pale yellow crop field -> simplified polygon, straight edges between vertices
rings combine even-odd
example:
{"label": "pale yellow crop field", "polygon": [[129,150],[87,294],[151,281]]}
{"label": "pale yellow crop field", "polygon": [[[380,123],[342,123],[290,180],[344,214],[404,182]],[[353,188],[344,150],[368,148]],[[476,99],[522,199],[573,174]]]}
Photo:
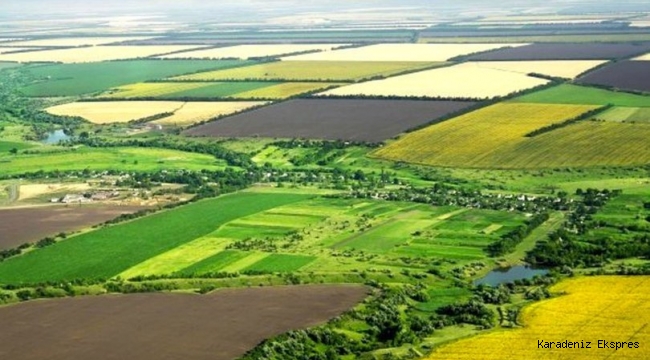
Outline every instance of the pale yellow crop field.
{"label": "pale yellow crop field", "polygon": [[[650,353],[648,346],[650,340],[650,276],[627,277],[617,276],[601,276],[599,277],[585,277],[567,280],[551,288],[552,292],[567,294],[535,303],[525,308],[520,316],[524,326],[516,329],[500,330],[466,339],[441,347],[429,356],[429,360],[501,359],[522,360],[536,359],[541,360],[561,359],[566,360],[615,360],[619,359],[632,360],[647,359]],[[550,342],[577,342],[581,345],[590,342],[590,348],[539,348],[539,341]],[[621,348],[611,348],[609,342],[624,342],[625,346]],[[608,341],[608,348],[603,348],[599,341]],[[628,343],[632,343],[631,349]]]}
{"label": "pale yellow crop field", "polygon": [[650,53],[643,55],[632,59],[632,60],[641,61],[650,61]]}
{"label": "pale yellow crop field", "polygon": [[572,79],[585,72],[591,69],[607,62],[606,60],[593,60],[589,61],[577,60],[571,60],[565,61],[498,61],[472,62],[472,64],[476,64],[478,67],[517,73],[524,74],[536,73],[554,77]]}
{"label": "pale yellow crop field", "polygon": [[72,47],[89,45],[93,46],[102,45],[127,41],[131,41],[152,39],[154,37],[139,37],[79,37],[65,38],[43,39],[12,42],[12,46],[42,47],[55,46],[61,46]]}
{"label": "pale yellow crop field", "polygon": [[3,54],[9,52],[22,51],[26,50],[30,50],[30,48],[24,48],[4,47],[0,47],[0,54]]}
{"label": "pale yellow crop field", "polygon": [[432,97],[473,98],[477,99],[490,98],[507,95],[511,93],[547,84],[547,80],[531,77],[518,73],[492,69],[482,67],[474,63],[464,63],[459,65],[418,72],[386,79],[355,84],[334,89],[318,94],[321,95],[347,96],[351,95],[372,96]]}
{"label": "pale yellow crop field", "polygon": [[279,56],[294,53],[309,51],[328,51],[334,48],[342,46],[345,44],[282,44],[278,45],[272,44],[263,44],[259,45],[242,45],[208,49],[184,52],[162,56],[161,58],[169,59],[190,58],[202,59],[206,58],[213,59],[233,58],[244,59],[263,57]]}
{"label": "pale yellow crop field", "polygon": [[329,52],[316,53],[292,56],[282,58],[283,61],[382,61],[402,62],[407,61],[434,62],[446,61],[457,56],[507,47],[517,47],[526,45],[528,44],[378,44],[367,46],[337,50]]}
{"label": "pale yellow crop field", "polygon": [[147,57],[178,51],[187,50],[198,48],[196,45],[188,46],[170,45],[154,46],[100,46],[53,50],[37,51],[14,54],[0,54],[0,61],[33,62],[48,62],[79,63]]}
{"label": "pale yellow crop field", "polygon": [[267,104],[267,102],[258,102],[235,101],[231,102],[187,102],[175,111],[174,115],[161,119],[153,121],[153,123],[164,125],[181,126],[185,126],[190,125],[211,119],[217,117],[233,114],[250,108]]}
{"label": "pale yellow crop field", "polygon": [[64,116],[78,116],[96,124],[117,123],[130,121],[140,119],[158,114],[169,112],[173,112],[182,106],[184,102],[160,101],[107,101],[105,102],[78,102],[55,106],[45,109],[48,113]]}
{"label": "pale yellow crop field", "polygon": [[99,96],[102,98],[112,98],[119,99],[132,98],[155,97],[165,96],[171,94],[207,87],[212,85],[212,83],[202,82],[191,83],[175,82],[171,83],[167,82],[156,82],[154,83],[136,83],[113,88]]}

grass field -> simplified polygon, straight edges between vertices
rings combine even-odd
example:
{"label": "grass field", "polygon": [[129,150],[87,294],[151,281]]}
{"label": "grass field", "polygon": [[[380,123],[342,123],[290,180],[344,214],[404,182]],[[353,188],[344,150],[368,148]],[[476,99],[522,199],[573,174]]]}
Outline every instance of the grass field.
{"label": "grass field", "polygon": [[326,51],[336,47],[342,46],[344,44],[264,44],[262,45],[242,45],[183,52],[162,56],[162,58],[172,59],[176,58],[219,59],[229,59],[233,58],[242,59],[272,57],[308,51]]}
{"label": "grass field", "polygon": [[17,63],[4,62],[0,62],[0,71],[7,69],[14,68],[21,66],[22,66],[21,64]]}
{"label": "grass field", "polygon": [[[426,128],[409,134],[375,152],[375,156],[386,159],[438,166],[492,168],[535,167],[539,159],[531,157],[528,163],[523,164],[519,161],[514,161],[512,157],[519,159],[530,154],[521,152],[523,147],[538,139],[523,136],[536,129],[565,121],[593,109],[593,106],[579,105],[513,104],[497,104]],[[539,148],[539,151],[550,151],[554,149],[565,152],[571,158],[571,153],[564,148],[552,146]],[[553,135],[554,131],[545,135]]]}
{"label": "grass field", "polygon": [[346,96],[350,95],[373,96],[431,97],[458,98],[470,98],[481,99],[507,95],[511,93],[546,84],[549,81],[512,72],[485,68],[476,63],[466,63],[458,65],[425,71],[385,79],[346,86],[324,92],[318,95]]}
{"label": "grass field", "polygon": [[166,99],[185,98],[220,98],[229,97],[238,94],[256,90],[261,88],[270,87],[278,83],[268,82],[217,82],[213,83],[207,82],[157,82],[153,83],[139,83],[122,86],[111,90],[100,97],[118,99],[141,98],[162,98]]}
{"label": "grass field", "polygon": [[28,96],[40,96],[44,97],[57,96],[71,96],[97,92],[121,85],[132,83],[158,79],[202,71],[230,68],[250,64],[250,62],[236,61],[186,60],[163,61],[159,60],[134,60],[130,61],[120,61],[82,64],[70,64],[35,66],[29,68],[29,75],[39,80],[36,84],[22,88],[21,92]]}
{"label": "grass field", "polygon": [[174,112],[185,104],[181,102],[162,101],[158,102],[147,101],[108,101],[106,102],[78,102],[65,104],[52,107],[45,109],[48,113],[64,116],[76,116],[81,117],[95,124],[102,124],[126,122],[168,112]]}
{"label": "grass field", "polygon": [[208,80],[212,81],[225,80],[278,80],[301,81],[346,81],[388,76],[403,72],[439,65],[443,65],[446,63],[416,62],[371,62],[349,61],[280,61],[276,62],[266,63],[234,69],[208,72],[195,74],[174,78],[174,80]]}
{"label": "grass field", "polygon": [[134,265],[205,235],[224,223],[237,218],[278,206],[306,199],[306,195],[239,193],[199,202],[116,226],[109,227],[75,237],[44,249],[32,252],[0,264],[0,283],[31,283],[52,280],[109,277],[114,276]]}
{"label": "grass field", "polygon": [[225,163],[216,159],[212,156],[165,149],[145,148],[80,148],[80,149],[61,152],[49,153],[45,152],[34,154],[13,156],[7,153],[0,154],[0,162],[3,174],[18,174],[37,171],[72,170],[100,170],[117,169],[125,171],[137,170],[142,171],[149,171],[167,169],[186,169],[195,170],[210,169],[215,170],[225,168]]}
{"label": "grass field", "polygon": [[596,116],[597,119],[602,120],[616,122],[637,123],[641,123],[650,124],[650,108],[622,107],[614,107]]}
{"label": "grass field", "polygon": [[484,68],[499,70],[523,74],[537,73],[549,76],[572,79],[585,72],[606,62],[603,60],[562,60],[554,61],[494,61],[476,62],[477,66]]}
{"label": "grass field", "polygon": [[313,256],[307,256],[284,254],[272,254],[264,258],[245,268],[244,271],[258,271],[270,273],[277,272],[292,272],[300,270],[303,267],[314,261],[317,258]]}
{"label": "grass field", "polygon": [[0,141],[0,154],[4,154],[8,152],[13,149],[22,150],[30,148],[34,146],[27,143],[20,142],[6,141]]}
{"label": "grass field", "polygon": [[0,54],[0,61],[33,62],[50,62],[73,63],[81,63],[128,59],[143,58],[172,52],[197,48],[196,45],[187,46],[179,45],[159,45],[155,46],[99,46],[49,50],[28,52],[9,54]]}
{"label": "grass field", "polygon": [[[498,359],[505,358],[517,360],[532,359],[645,359],[648,353],[642,348],[650,339],[650,330],[647,326],[650,321],[649,310],[650,279],[646,276],[636,277],[589,277],[567,280],[551,288],[552,291],[565,294],[556,298],[532,304],[524,309],[522,316],[523,327],[509,330],[504,329],[459,341],[441,348],[428,357],[429,360],[444,359]],[[588,349],[539,349],[537,343],[541,340],[547,342],[558,342],[567,340],[571,342],[590,341],[592,347]],[[625,342],[638,342],[639,348],[599,348],[598,340]]]}
{"label": "grass field", "polygon": [[621,92],[617,92],[601,89],[583,86],[568,84],[564,84],[555,87],[519,97],[513,100],[513,102],[532,103],[569,104],[605,105],[610,104],[627,107],[650,107],[650,96],[645,96]]}
{"label": "grass field", "polygon": [[174,115],[158,120],[152,122],[163,125],[180,126],[185,126],[212,119],[216,117],[233,114],[254,107],[266,104],[265,102],[255,102],[238,101],[234,102],[187,102],[174,112]]}
{"label": "grass field", "polygon": [[335,83],[309,82],[291,82],[268,86],[264,86],[253,90],[241,92],[228,96],[229,98],[238,99],[249,99],[253,100],[260,99],[284,99],[303,94],[323,90],[327,88],[343,85]]}

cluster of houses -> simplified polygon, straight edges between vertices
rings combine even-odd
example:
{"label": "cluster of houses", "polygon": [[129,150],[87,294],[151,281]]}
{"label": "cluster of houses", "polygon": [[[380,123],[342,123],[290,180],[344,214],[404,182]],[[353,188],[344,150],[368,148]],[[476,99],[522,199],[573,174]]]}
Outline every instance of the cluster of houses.
{"label": "cluster of houses", "polygon": [[67,194],[62,197],[52,198],[49,202],[54,203],[73,204],[90,203],[96,201],[103,201],[114,198],[118,197],[120,195],[119,191],[112,190],[114,191],[98,191],[93,193],[79,194]]}

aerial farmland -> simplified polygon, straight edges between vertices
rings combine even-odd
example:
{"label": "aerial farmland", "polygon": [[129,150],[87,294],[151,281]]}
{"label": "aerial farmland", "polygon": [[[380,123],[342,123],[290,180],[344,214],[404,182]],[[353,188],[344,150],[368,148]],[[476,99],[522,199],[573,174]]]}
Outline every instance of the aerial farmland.
{"label": "aerial farmland", "polygon": [[71,0],[28,0],[3,4],[0,33],[0,359],[24,360],[131,359],[303,360],[534,359],[649,359],[647,285],[650,274],[650,25],[650,6],[640,1],[561,1],[434,2],[381,0],[371,2],[265,1],[105,2],[85,5]]}

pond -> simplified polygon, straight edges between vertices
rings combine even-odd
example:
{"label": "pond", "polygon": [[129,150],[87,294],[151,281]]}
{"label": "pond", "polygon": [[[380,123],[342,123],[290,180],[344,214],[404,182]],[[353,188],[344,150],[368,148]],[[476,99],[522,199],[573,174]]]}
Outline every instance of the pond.
{"label": "pond", "polygon": [[501,284],[512,282],[516,280],[529,279],[533,278],[535,276],[541,276],[547,274],[549,270],[541,269],[536,269],[529,266],[513,266],[515,267],[503,268],[498,268],[493,270],[484,277],[475,281],[473,285],[478,285],[483,284],[493,286],[497,286]]}
{"label": "pond", "polygon": [[70,139],[71,137],[64,132],[64,131],[60,129],[50,132],[46,133],[46,138],[42,141],[46,144],[57,144],[61,141]]}

